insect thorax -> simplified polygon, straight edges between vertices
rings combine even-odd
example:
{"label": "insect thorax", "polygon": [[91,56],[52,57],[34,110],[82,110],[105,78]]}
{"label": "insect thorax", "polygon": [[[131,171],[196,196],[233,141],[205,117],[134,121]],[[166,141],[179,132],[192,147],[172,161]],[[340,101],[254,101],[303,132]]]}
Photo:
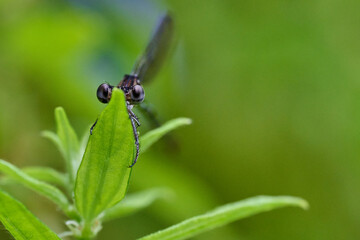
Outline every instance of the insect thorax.
{"label": "insect thorax", "polygon": [[123,79],[118,85],[117,87],[123,91],[125,93],[126,99],[129,103],[133,103],[131,96],[131,92],[135,85],[141,85],[140,82],[139,78],[135,75],[130,75],[126,74]]}

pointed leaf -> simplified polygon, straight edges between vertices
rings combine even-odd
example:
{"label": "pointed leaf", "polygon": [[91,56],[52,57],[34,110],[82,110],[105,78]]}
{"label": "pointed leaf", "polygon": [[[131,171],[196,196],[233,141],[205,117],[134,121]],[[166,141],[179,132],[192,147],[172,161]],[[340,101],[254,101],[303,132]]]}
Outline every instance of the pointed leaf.
{"label": "pointed leaf", "polygon": [[124,196],[127,189],[130,175],[132,168],[129,168],[134,158],[134,139],[132,126],[128,114],[124,95],[122,91],[114,87],[110,103],[103,111],[99,117],[96,125],[91,136],[90,136],[84,156],[78,171],[75,189],[75,198],[76,206],[79,212],[85,220],[90,220],[94,218],[106,209],[111,207],[121,200]]}
{"label": "pointed leaf", "polygon": [[89,136],[90,130],[92,126],[93,125],[89,125],[86,129],[86,130],[83,134],[80,140],[80,154],[82,157],[84,153],[87,145],[88,139],[89,141]]}
{"label": "pointed leaf", "polygon": [[44,182],[42,182],[30,176],[19,169],[10,163],[0,159],[0,172],[4,173],[9,177],[21,184],[46,197],[52,201],[60,207],[65,213],[69,215],[71,211],[70,205],[66,197],[60,190],[53,186]]}
{"label": "pointed leaf", "polygon": [[129,194],[120,202],[113,207],[108,209],[104,212],[104,217],[101,219],[105,222],[114,219],[130,215],[143,209],[151,205],[155,200],[168,197],[174,193],[168,189],[164,188],[158,188],[142,191],[137,193]]}
{"label": "pointed leaf", "polygon": [[139,239],[142,240],[177,240],[190,238],[201,233],[224,225],[234,221],[260,213],[283,207],[290,206],[300,207],[304,209],[308,209],[308,204],[305,200],[296,197],[280,196],[276,197],[266,196],[258,196],[219,207],[208,213],[198,216],[189,219],[165,229]]}
{"label": "pointed leaf", "polygon": [[[69,178],[69,186],[73,186],[77,169],[76,168],[80,159],[80,146],[79,141],[75,132],[70,124],[65,112],[62,107],[57,107],[55,110],[55,117],[57,125],[57,134],[59,138],[61,145],[61,149],[63,149],[62,153],[66,162],[67,171]],[[50,137],[55,141],[56,138]],[[46,136],[49,137],[49,135]]]}
{"label": "pointed leaf", "polygon": [[53,232],[43,223],[32,214],[24,205],[7,194],[1,191],[0,192],[0,220],[5,227],[12,235],[16,240],[53,240],[61,239]]}
{"label": "pointed leaf", "polygon": [[63,187],[66,187],[66,175],[55,170],[51,168],[45,167],[26,167],[21,170],[30,176],[38,180]]}
{"label": "pointed leaf", "polygon": [[59,137],[56,133],[50,131],[44,130],[46,131],[42,131],[41,134],[44,137],[48,139],[54,143],[60,152],[63,156],[64,158],[65,156],[65,151],[62,145],[61,141]]}
{"label": "pointed leaf", "polygon": [[163,136],[169,132],[181,126],[188,125],[192,123],[192,120],[188,118],[179,118],[168,121],[160,127],[155,129],[148,132],[140,138],[141,152],[143,152],[147,150],[150,146],[156,142]]}
{"label": "pointed leaf", "polygon": [[[59,172],[51,168],[45,167],[27,167],[20,170],[24,171],[23,172],[36,179],[53,185],[57,185],[66,188],[66,183],[67,179],[65,174]],[[0,184],[7,184],[15,182],[11,178],[4,176],[0,178]]]}

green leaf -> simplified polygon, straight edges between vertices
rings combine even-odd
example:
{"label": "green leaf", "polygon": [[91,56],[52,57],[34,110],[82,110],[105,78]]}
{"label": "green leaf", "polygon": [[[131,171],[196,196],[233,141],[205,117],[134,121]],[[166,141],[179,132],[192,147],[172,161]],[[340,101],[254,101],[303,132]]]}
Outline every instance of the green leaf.
{"label": "green leaf", "polygon": [[141,152],[142,152],[146,151],[149,147],[157,141],[163,136],[169,132],[181,126],[188,125],[192,123],[192,120],[188,118],[179,118],[168,121],[160,127],[150,131],[143,135],[140,139]]}
{"label": "green leaf", "polygon": [[166,188],[156,188],[152,189],[143,191],[127,195],[124,199],[113,207],[105,211],[102,219],[104,222],[112,220],[118,218],[130,215],[139,211],[151,205],[155,200],[168,197],[174,193]]}
{"label": "green leaf", "polygon": [[80,154],[82,157],[84,153],[87,145],[87,143],[89,139],[89,133],[92,126],[93,125],[89,125],[86,129],[86,130],[83,134],[80,140]]}
{"label": "green leaf", "polygon": [[135,143],[131,122],[128,114],[124,95],[121,90],[114,88],[110,102],[99,117],[96,125],[93,130],[93,134],[90,136],[84,156],[78,171],[75,188],[75,201],[78,211],[85,221],[89,222],[106,209],[113,206],[124,198],[127,188],[132,168],[129,168],[134,158]]}
{"label": "green leaf", "polygon": [[60,152],[63,156],[64,158],[65,156],[65,151],[62,145],[61,141],[59,137],[56,133],[50,131],[44,130],[46,131],[42,131],[41,135],[46,138],[53,142],[56,146]]}
{"label": "green leaf", "polygon": [[19,169],[10,163],[0,159],[0,172],[4,173],[9,177],[23,185],[42,195],[46,197],[52,201],[60,207],[67,215],[71,215],[72,213],[71,207],[66,197],[60,190],[53,186],[49,184],[40,181],[30,176]]}
{"label": "green leaf", "polygon": [[[21,169],[23,172],[36,179],[47,183],[60,186],[66,188],[66,184],[67,178],[66,180],[66,175],[55,170],[51,168],[45,167],[28,167]],[[1,178],[0,179],[0,183],[5,184],[13,183],[15,181],[5,176]]]}
{"label": "green leaf", "polygon": [[34,216],[24,205],[7,194],[1,191],[0,192],[0,220],[5,227],[12,235],[16,240],[44,240],[61,239],[53,232],[43,223]]}
{"label": "green leaf", "polygon": [[23,173],[24,172],[30,176],[38,180],[63,187],[66,187],[66,175],[55,170],[51,168],[45,167],[27,167],[22,169]]}
{"label": "green leaf", "polygon": [[74,130],[70,124],[65,112],[62,107],[57,107],[55,110],[55,116],[57,127],[57,134],[48,131],[44,131],[42,135],[53,141],[57,146],[65,159],[68,176],[69,185],[67,186],[73,187],[77,169],[80,159],[80,146],[79,141],[76,134]]}
{"label": "green leaf", "polygon": [[191,218],[168,228],[149,235],[139,239],[144,240],[173,240],[186,239],[194,236],[206,231],[222,226],[231,222],[251,216],[260,213],[283,207],[291,206],[300,207],[304,209],[308,209],[308,204],[305,200],[296,197],[282,196],[275,197],[267,196],[258,196],[222,206],[217,208],[212,211],[202,215]]}

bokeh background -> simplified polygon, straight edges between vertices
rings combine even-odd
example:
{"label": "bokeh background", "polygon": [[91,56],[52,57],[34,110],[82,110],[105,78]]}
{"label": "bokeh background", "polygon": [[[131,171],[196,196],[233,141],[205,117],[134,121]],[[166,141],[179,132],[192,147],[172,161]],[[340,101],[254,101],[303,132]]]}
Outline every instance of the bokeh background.
{"label": "bokeh background", "polygon": [[[39,135],[45,129],[55,130],[53,111],[56,106],[63,106],[78,134],[84,134],[104,107],[97,101],[95,92],[98,85],[104,82],[115,84],[129,71],[146,44],[157,20],[162,13],[171,10],[176,20],[177,41],[173,53],[155,80],[146,87],[146,97],[163,121],[182,116],[194,119],[191,126],[177,130],[173,135],[179,143],[179,150],[174,150],[164,140],[139,159],[133,172],[129,192],[166,185],[175,191],[176,197],[169,201],[159,201],[148,209],[132,216],[106,224],[98,239],[134,239],[211,209],[218,205],[261,194],[301,196],[310,202],[311,210],[284,209],[256,216],[201,235],[195,239],[360,239],[360,192],[359,188],[360,176],[360,2],[355,0],[273,1],[225,1],[215,0],[203,1],[77,0],[66,1],[16,0],[0,0],[0,157],[21,167],[37,165],[54,167],[60,171],[64,169],[60,155],[52,144]],[[45,199],[17,185],[3,187],[26,205],[37,216],[58,233],[64,231],[64,217]],[[0,239],[12,239],[1,226]],[[143,118],[140,132],[147,132],[146,122]]]}

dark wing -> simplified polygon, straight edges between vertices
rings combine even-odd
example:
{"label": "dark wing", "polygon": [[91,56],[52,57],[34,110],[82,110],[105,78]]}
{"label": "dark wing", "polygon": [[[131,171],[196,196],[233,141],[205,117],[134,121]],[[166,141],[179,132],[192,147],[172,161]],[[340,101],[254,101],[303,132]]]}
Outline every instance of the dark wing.
{"label": "dark wing", "polygon": [[169,49],[173,33],[173,20],[169,14],[167,14],[161,18],[159,23],[144,53],[137,61],[133,69],[132,75],[137,75],[142,83],[148,81],[155,76],[164,61],[165,58]]}

